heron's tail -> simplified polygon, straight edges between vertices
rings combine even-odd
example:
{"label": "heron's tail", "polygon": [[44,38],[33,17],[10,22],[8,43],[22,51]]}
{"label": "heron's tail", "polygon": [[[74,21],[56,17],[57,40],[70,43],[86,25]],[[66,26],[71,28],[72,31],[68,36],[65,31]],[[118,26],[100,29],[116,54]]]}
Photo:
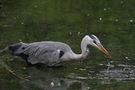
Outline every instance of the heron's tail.
{"label": "heron's tail", "polygon": [[14,43],[16,44],[9,45],[8,48],[9,50],[14,51],[23,45],[21,44],[23,43]]}
{"label": "heron's tail", "polygon": [[[29,59],[28,58],[28,55],[24,54],[23,51],[25,49],[22,49],[28,45],[28,44],[20,42],[20,43],[13,44],[9,46],[8,45],[8,49],[12,55],[18,56],[25,60]],[[23,47],[22,48],[22,46],[23,46]]]}
{"label": "heron's tail", "polygon": [[23,44],[24,43],[16,43],[11,45],[10,46],[9,44],[8,49],[11,53],[12,54],[14,55],[17,49],[21,47]]}

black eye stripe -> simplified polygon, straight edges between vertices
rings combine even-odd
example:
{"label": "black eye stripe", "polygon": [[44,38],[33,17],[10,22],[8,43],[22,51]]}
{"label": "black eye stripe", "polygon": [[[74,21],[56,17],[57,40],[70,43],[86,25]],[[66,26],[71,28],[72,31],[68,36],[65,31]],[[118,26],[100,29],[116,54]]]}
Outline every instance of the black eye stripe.
{"label": "black eye stripe", "polygon": [[94,35],[92,34],[90,35],[89,35],[92,39],[96,39]]}
{"label": "black eye stripe", "polygon": [[94,34],[89,35],[90,38],[92,39],[99,40]]}

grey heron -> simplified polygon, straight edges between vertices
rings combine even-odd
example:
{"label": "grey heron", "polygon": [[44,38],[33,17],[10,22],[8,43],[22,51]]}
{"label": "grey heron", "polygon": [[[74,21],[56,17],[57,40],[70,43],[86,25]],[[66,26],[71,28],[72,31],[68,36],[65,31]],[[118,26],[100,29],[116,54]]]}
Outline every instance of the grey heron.
{"label": "grey heron", "polygon": [[67,61],[78,60],[82,60],[86,58],[88,56],[89,52],[88,45],[91,45],[97,48],[110,57],[111,56],[107,51],[102,45],[100,42],[100,41],[95,35],[91,34],[92,35],[84,35],[86,36],[82,39],[81,44],[81,50],[82,50],[81,54],[75,54],[69,46],[69,45],[66,44],[62,42],[50,41],[35,42],[31,43],[23,43],[21,42],[10,45],[9,46],[8,48],[12,55],[21,57],[22,59],[26,60],[26,62],[33,65],[38,64],[44,64],[48,66],[57,66],[59,63]]}

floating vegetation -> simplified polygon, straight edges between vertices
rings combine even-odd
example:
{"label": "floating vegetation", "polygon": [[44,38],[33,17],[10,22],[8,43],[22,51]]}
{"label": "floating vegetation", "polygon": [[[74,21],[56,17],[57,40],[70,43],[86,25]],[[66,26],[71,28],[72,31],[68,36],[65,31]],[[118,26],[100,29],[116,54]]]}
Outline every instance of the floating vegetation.
{"label": "floating vegetation", "polygon": [[[30,81],[27,79],[22,77],[17,74],[12,70],[11,70],[9,66],[3,62],[3,60],[4,56],[0,58],[0,65],[3,67],[9,72],[13,75],[22,80]],[[7,51],[7,49],[8,47],[5,48],[0,50],[0,53],[2,53],[6,51]]]}
{"label": "floating vegetation", "polygon": [[27,79],[22,77],[17,74],[12,70],[11,70],[9,66],[7,65],[2,61],[0,61],[1,66],[2,66],[9,72],[13,75],[22,80],[30,81]]}

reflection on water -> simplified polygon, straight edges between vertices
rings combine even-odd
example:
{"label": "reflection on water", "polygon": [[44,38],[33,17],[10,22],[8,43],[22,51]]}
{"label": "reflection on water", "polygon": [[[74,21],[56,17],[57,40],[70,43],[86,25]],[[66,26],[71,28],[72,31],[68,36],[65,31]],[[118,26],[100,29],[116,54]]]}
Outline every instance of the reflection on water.
{"label": "reflection on water", "polygon": [[100,79],[105,80],[111,80],[124,81],[128,81],[135,80],[135,66],[131,65],[127,65],[123,64],[111,65],[109,62],[108,68],[109,69],[100,71],[101,77]]}
{"label": "reflection on water", "polygon": [[63,90],[72,89],[72,90],[76,89],[80,89],[85,90],[89,89],[88,85],[85,83],[78,80],[62,79],[54,78],[50,78],[52,79],[47,79],[46,81],[39,79],[40,80],[31,81],[31,82],[26,84],[25,86],[25,83],[22,87],[22,89],[27,90],[31,87],[29,86],[32,85],[41,89],[46,90]]}
{"label": "reflection on water", "polygon": [[[44,90],[91,90],[92,85],[89,85],[91,84],[86,82],[86,81],[97,82],[103,85],[110,84],[115,81],[119,82],[124,81],[122,82],[133,81],[135,80],[135,67],[134,65],[120,64],[113,65],[112,63],[109,63],[105,65],[103,64],[99,64],[99,66],[105,66],[108,68],[98,71],[99,72],[92,71],[88,71],[88,75],[84,76],[81,75],[76,73],[70,73],[67,75],[60,77],[56,75],[58,74],[53,74],[49,71],[43,71],[40,69],[36,69],[35,67],[29,68],[27,74],[29,77],[29,79],[30,81],[26,83],[27,82],[22,81],[22,89],[27,90],[28,90],[32,87]],[[83,71],[87,71],[87,68],[83,69],[82,68],[79,70]]]}
{"label": "reflection on water", "polygon": [[[30,87],[32,87],[43,90],[69,90],[67,89],[72,90],[87,90],[89,89],[88,84],[82,81],[75,79],[70,79],[65,77],[61,78],[63,77],[58,77],[57,75],[50,73],[52,72],[45,71],[47,72],[43,72],[39,69],[35,69],[37,68],[33,67],[31,68],[30,68],[27,74],[29,75],[29,80],[31,81],[26,82],[22,81],[21,83],[22,85],[22,89],[24,90],[28,90],[32,88]],[[33,71],[34,69],[34,73]]]}
{"label": "reflection on water", "polygon": [[95,76],[90,76],[92,75],[84,77],[80,76],[76,76],[76,74],[74,73],[72,73],[66,77],[79,80],[91,80],[95,79],[100,80],[101,83],[104,84],[111,84],[111,82],[115,81],[113,80],[118,81],[134,81],[135,79],[135,67],[134,65],[120,64],[115,65],[108,63],[107,65],[99,64],[99,66],[107,66],[107,69],[104,69],[95,74],[95,72],[93,71],[89,71],[90,73],[88,74],[93,74],[94,72]]}

